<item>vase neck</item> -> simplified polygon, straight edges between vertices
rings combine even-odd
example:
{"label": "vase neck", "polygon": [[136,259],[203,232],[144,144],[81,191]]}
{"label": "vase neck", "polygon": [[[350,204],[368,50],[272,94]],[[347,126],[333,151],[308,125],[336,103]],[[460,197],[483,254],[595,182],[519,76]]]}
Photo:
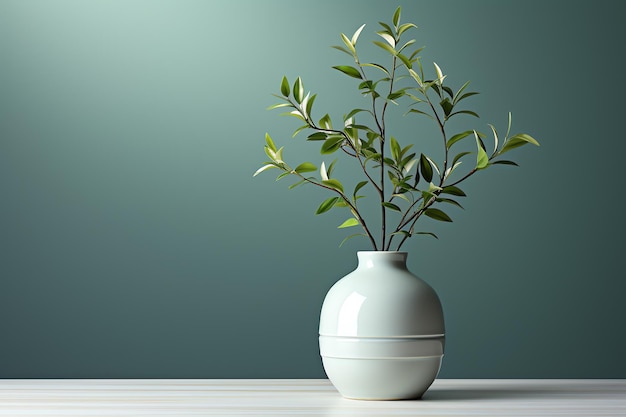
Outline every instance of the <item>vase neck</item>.
{"label": "vase neck", "polygon": [[407,252],[387,251],[357,251],[358,263],[358,268],[376,268],[382,266],[391,266],[398,268],[406,269]]}

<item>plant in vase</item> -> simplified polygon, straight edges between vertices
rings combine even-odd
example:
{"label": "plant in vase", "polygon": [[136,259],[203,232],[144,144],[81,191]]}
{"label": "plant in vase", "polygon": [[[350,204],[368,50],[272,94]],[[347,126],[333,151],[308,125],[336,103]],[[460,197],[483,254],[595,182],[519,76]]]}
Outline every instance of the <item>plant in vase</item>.
{"label": "plant in vase", "polygon": [[[368,105],[347,111],[339,125],[326,113],[319,119],[312,116],[316,94],[306,93],[300,76],[292,84],[283,76],[278,97],[282,101],[269,109],[288,109],[284,114],[298,119],[301,123],[292,136],[307,132],[306,141],[319,142],[321,155],[339,154],[362,174],[362,181],[348,186],[333,174],[339,157],[328,164],[307,162],[288,164],[284,155],[284,147],[278,147],[268,133],[265,137],[265,152],[269,159],[253,175],[273,169],[281,171],[276,180],[291,176],[296,179],[289,189],[307,184],[327,190],[330,195],[317,207],[316,214],[322,214],[334,209],[346,210],[349,216],[338,228],[361,228],[358,233],[349,234],[342,242],[361,235],[369,240],[373,251],[358,253],[359,265],[356,270],[336,283],[325,298],[320,321],[320,350],[326,372],[339,391],[346,397],[368,399],[419,398],[435,378],[441,363],[444,335],[443,315],[439,299],[430,286],[406,270],[406,252],[399,252],[408,239],[417,235],[435,235],[417,228],[418,220],[424,216],[444,222],[452,222],[444,207],[451,206],[462,207],[457,198],[467,196],[459,186],[467,179],[496,165],[518,165],[502,156],[514,149],[527,144],[540,145],[535,139],[526,133],[511,134],[511,116],[509,112],[506,134],[501,136],[493,125],[489,125],[492,145],[486,146],[487,136],[474,128],[450,131],[448,122],[453,118],[479,118],[477,113],[464,107],[468,99],[478,93],[468,90],[468,81],[455,90],[449,86],[447,76],[435,62],[429,76],[422,65],[415,39],[404,40],[404,36],[417,27],[414,23],[400,23],[401,9],[397,7],[390,24],[380,22],[379,39],[372,42],[388,55],[388,62],[372,62],[362,59],[357,50],[357,42],[365,25],[360,26],[351,37],[341,34],[342,45],[332,47],[351,57],[351,64],[332,67],[355,81],[361,95],[367,97]],[[406,117],[417,117],[436,126],[443,157],[438,161],[418,149],[419,141],[411,137],[393,137],[386,115],[392,109],[401,108]],[[375,231],[364,214],[361,199],[367,190],[374,194],[379,211],[379,231]],[[460,142],[475,142],[475,151],[456,151]]]}

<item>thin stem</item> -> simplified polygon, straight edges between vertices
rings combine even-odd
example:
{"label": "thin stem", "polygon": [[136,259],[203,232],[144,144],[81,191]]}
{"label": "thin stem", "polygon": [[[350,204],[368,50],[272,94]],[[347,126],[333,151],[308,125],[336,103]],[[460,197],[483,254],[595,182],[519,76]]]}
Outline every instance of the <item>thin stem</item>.
{"label": "thin stem", "polygon": [[445,173],[447,169],[448,163],[448,158],[447,135],[445,129],[445,119],[442,121],[427,93],[425,90],[421,92],[425,97],[435,117],[442,135],[444,148],[444,163],[442,171],[440,173],[440,181],[439,186],[441,187],[445,179]]}
{"label": "thin stem", "polygon": [[[347,134],[343,131],[332,129],[324,129],[317,126],[313,120],[300,107],[290,99],[288,100],[292,107],[298,111],[309,127],[317,131],[329,132],[342,135],[349,145],[352,150],[356,153],[353,155],[349,153],[342,147],[342,150],[352,157],[357,157],[358,160],[365,174],[369,180],[380,193],[384,193],[383,192],[367,171],[365,165],[355,147],[351,142]],[[358,220],[370,240],[374,250],[378,250],[378,246],[364,219],[361,215],[356,205],[351,202],[349,198],[340,191],[336,189],[317,182],[305,177],[298,173],[292,170],[291,172],[296,174],[301,178],[307,182],[332,191],[337,193],[348,206],[349,206],[352,213]]]}
{"label": "thin stem", "polygon": [[[380,171],[381,205],[381,223],[382,227],[381,240],[381,247],[386,249],[386,208],[383,204],[385,201],[385,173],[386,169],[385,158],[385,150],[386,134],[385,115],[389,102],[388,98],[384,103],[381,112],[380,135],[380,143],[381,167]],[[392,93],[395,79],[396,65],[397,57],[394,55],[392,59],[392,70],[390,75],[389,88],[389,92],[388,96]]]}
{"label": "thin stem", "polygon": [[412,220],[411,225],[409,229],[409,234],[404,236],[398,245],[397,250],[401,250],[400,249],[404,243],[408,238],[408,237],[412,236],[414,231],[414,227],[417,221],[426,210],[435,202],[439,192],[436,191],[434,197],[432,197],[416,212],[411,216],[409,220],[406,224]]}
{"label": "thin stem", "polygon": [[[372,184],[378,193],[381,204],[382,229],[381,238],[381,247],[384,251],[385,246],[386,224],[386,213],[385,208],[382,204],[385,200],[384,161],[384,131],[384,116],[387,104],[385,101],[382,111],[381,117],[379,120],[376,103],[376,96],[371,93],[372,99],[372,115],[380,134],[381,154],[381,168],[380,183],[376,183],[367,171],[365,165],[359,157],[359,161],[363,170],[371,184]],[[355,52],[354,58],[361,76],[364,81],[369,80]],[[390,89],[392,88],[395,69],[395,57],[393,58],[394,70],[392,73],[390,84],[391,84]],[[375,251],[378,245],[374,244]]]}
{"label": "thin stem", "polygon": [[374,180],[367,171],[360,154],[356,149],[345,132],[340,130],[332,129],[325,129],[318,126],[315,123],[308,115],[303,113],[299,107],[290,100],[289,99],[290,104],[299,112],[311,129],[321,132],[329,132],[339,134],[343,136],[346,140],[351,148],[355,153],[354,155],[349,153],[342,146],[342,150],[350,156],[357,158],[362,169],[364,173],[370,182],[379,193],[381,192],[380,188]]}
{"label": "thin stem", "polygon": [[475,168],[473,169],[460,179],[450,184],[447,185],[450,186],[454,186],[460,183],[468,178],[472,175],[477,172],[477,169]]}
{"label": "thin stem", "polygon": [[355,216],[359,222],[366,233],[371,242],[373,246],[374,250],[378,250],[377,244],[364,219],[360,214],[357,209],[355,205],[351,202],[349,198],[340,191],[334,188],[330,187],[306,177],[294,171],[290,171],[297,175],[305,181],[309,183],[329,190],[334,192],[338,194],[343,201],[350,207],[351,211]]}

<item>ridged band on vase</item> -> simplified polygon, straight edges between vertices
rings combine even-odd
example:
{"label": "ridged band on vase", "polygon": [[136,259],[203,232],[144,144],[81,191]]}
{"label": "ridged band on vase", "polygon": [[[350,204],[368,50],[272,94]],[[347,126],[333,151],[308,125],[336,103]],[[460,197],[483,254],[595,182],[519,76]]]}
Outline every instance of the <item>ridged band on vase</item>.
{"label": "ridged band on vase", "polygon": [[319,338],[322,361],[327,374],[344,397],[365,400],[388,400],[420,398],[436,378],[440,368],[444,352],[444,334],[413,337],[379,338],[342,337],[321,335]]}
{"label": "ridged band on vase", "polygon": [[327,357],[353,359],[357,358],[362,359],[390,359],[436,357],[442,357],[444,353],[444,334],[438,335],[411,336],[388,338],[360,337],[332,336],[320,335],[319,340],[321,357]]}

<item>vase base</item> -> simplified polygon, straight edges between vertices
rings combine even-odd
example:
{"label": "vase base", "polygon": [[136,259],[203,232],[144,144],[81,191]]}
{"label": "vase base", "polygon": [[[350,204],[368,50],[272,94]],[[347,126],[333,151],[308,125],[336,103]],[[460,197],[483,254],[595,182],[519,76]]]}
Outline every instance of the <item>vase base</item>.
{"label": "vase base", "polygon": [[435,379],[439,371],[442,359],[442,355],[432,357],[380,359],[362,359],[322,357],[324,368],[330,380],[344,398],[357,400],[397,400],[420,399]]}

